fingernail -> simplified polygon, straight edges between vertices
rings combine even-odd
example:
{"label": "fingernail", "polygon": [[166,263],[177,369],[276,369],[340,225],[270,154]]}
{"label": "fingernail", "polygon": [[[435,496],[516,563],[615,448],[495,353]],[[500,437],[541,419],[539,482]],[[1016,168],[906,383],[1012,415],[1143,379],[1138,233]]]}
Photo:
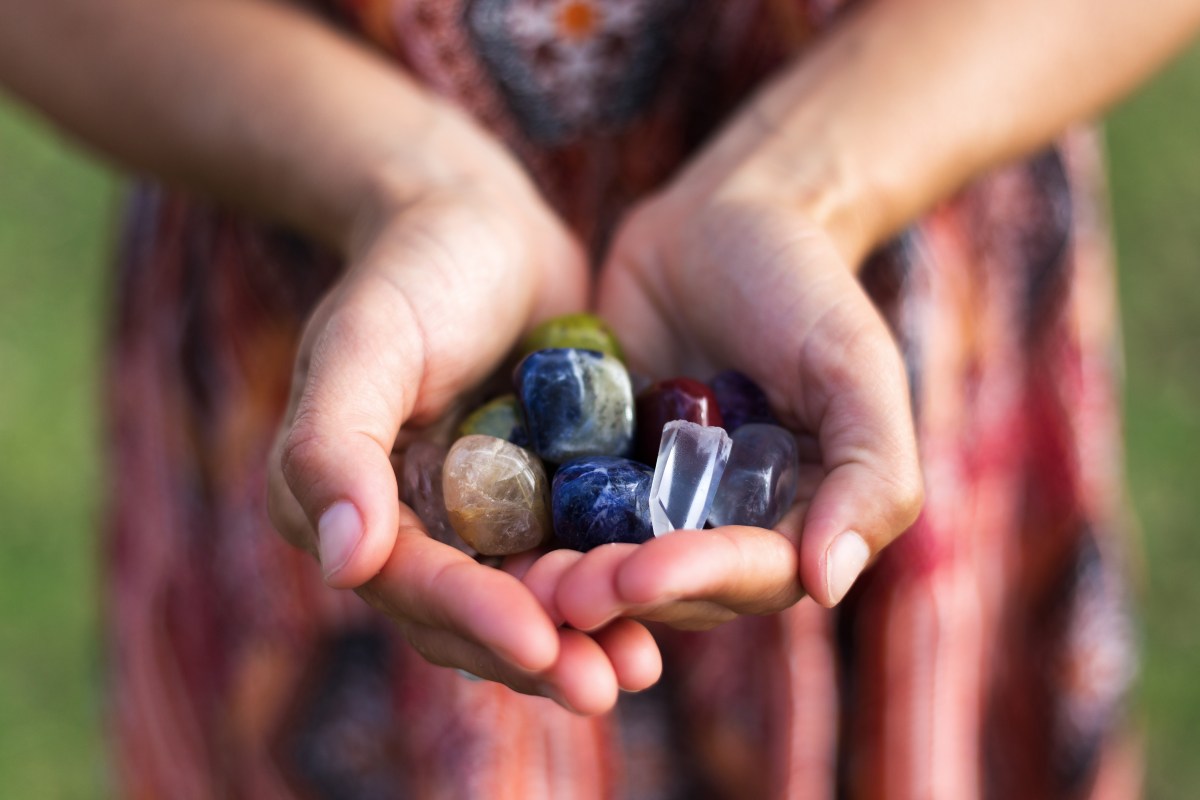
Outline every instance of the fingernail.
{"label": "fingernail", "polygon": [[854,531],[846,531],[838,536],[828,548],[826,558],[826,571],[827,593],[833,605],[842,600],[864,568],[870,555],[870,549],[862,537]]}
{"label": "fingernail", "polygon": [[363,525],[359,513],[353,504],[347,501],[341,501],[334,504],[323,513],[318,524],[318,542],[319,554],[325,579],[329,579],[345,566],[353,554],[363,536]]}

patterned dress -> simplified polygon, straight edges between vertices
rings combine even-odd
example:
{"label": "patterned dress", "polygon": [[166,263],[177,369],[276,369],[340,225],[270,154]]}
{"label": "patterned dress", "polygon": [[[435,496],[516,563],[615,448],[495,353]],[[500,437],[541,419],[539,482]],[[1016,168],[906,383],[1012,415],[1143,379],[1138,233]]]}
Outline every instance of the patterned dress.
{"label": "patterned dress", "polygon": [[[925,798],[1126,798],[1138,794],[1139,760],[1125,729],[1127,690],[1135,673],[1134,638],[1122,571],[1127,560],[1117,424],[1115,311],[1098,142],[1081,130],[1035,158],[984,175],[871,258],[862,278],[891,323],[909,367],[929,501],[921,517],[831,613],[805,601],[781,615],[742,619],[705,634],[663,634],[667,665],[660,687],[623,698],[615,714],[591,720],[423,662],[385,621],[353,596],[324,588],[316,565],[274,535],[265,512],[266,459],[287,395],[292,359],[304,318],[339,270],[334,260],[294,236],[245,221],[190,198],[148,186],[135,193],[123,240],[110,386],[112,508],[106,547],[110,723],[120,795],[133,798]],[[433,90],[460,103],[508,143],[567,222],[598,249],[627,205],[662,183],[763,78],[809,46],[838,13],[837,0],[332,0],[314,11],[373,44]]]}

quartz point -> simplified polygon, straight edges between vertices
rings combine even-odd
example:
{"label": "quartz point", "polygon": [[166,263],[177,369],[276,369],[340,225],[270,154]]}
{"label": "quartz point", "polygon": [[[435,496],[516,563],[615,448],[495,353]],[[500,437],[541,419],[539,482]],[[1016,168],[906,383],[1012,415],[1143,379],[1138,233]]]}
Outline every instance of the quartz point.
{"label": "quartz point", "polygon": [[720,373],[709,382],[717,401],[723,421],[723,425],[731,434],[743,425],[750,423],[762,423],[777,424],[766,396],[760,387],[744,374],[735,370],[727,370]]}
{"label": "quartz point", "polygon": [[716,491],[729,458],[732,441],[723,428],[698,424],[683,420],[668,422],[664,427],[650,494],[650,509],[654,535],[659,536],[674,530],[701,528],[708,517]]}
{"label": "quartz point", "polygon": [[634,416],[632,390],[628,373],[618,359],[597,351],[568,348],[552,348],[537,351],[525,357],[515,368],[515,383],[532,449],[549,463],[560,464],[575,458],[592,455],[625,456],[631,448]]}
{"label": "quartz point", "polygon": [[641,543],[653,536],[649,504],[649,496],[654,473],[650,468],[636,461],[616,457],[597,456],[576,459],[560,466],[554,477],[552,491],[552,511],[556,540],[567,548],[586,551],[603,544],[616,542]]}
{"label": "quartz point", "polygon": [[682,377],[663,381],[653,384],[638,394],[636,400],[636,456],[647,464],[654,462],[661,442],[663,429],[666,423],[681,419],[707,426],[723,426],[716,396],[707,385],[698,381]]}
{"label": "quartz point", "polygon": [[732,435],[732,450],[726,469],[718,487],[707,522],[714,527],[726,525],[743,525],[772,529],[791,507],[796,495],[799,470],[798,451],[794,434],[780,426],[760,423],[749,423],[738,428]]}
{"label": "quartz point", "polygon": [[474,433],[458,439],[450,449],[443,467],[443,491],[448,518],[453,528],[463,540],[481,554],[495,556],[523,552],[545,543],[552,532],[549,510],[549,485],[544,467],[534,454],[500,438]]}

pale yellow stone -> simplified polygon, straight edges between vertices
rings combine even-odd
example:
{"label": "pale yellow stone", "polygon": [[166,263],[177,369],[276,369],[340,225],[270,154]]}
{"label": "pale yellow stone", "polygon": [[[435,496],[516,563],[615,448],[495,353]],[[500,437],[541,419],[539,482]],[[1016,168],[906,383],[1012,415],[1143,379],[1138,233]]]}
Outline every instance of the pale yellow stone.
{"label": "pale yellow stone", "polygon": [[549,509],[549,484],[543,464],[533,453],[499,438],[485,435],[470,435],[458,439],[447,454],[443,467],[443,492],[449,521],[460,537],[478,552],[485,555],[505,555],[530,550],[548,541],[552,533]]}

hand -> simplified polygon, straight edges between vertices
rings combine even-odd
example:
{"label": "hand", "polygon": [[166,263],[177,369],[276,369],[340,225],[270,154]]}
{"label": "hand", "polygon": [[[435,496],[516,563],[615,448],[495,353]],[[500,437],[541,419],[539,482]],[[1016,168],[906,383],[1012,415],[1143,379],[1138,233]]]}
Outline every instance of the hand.
{"label": "hand", "polygon": [[688,628],[709,627],[740,614],[772,613],[792,605],[806,593],[827,607],[840,601],[867,562],[914,521],[922,501],[922,484],[903,364],[887,327],[859,285],[845,247],[794,203],[770,190],[769,173],[747,166],[715,180],[712,156],[633,212],[619,233],[600,281],[599,308],[620,336],[632,366],[656,376],[707,376],[728,365],[742,370],[763,387],[783,424],[800,433],[804,463],[798,504],[774,531],[742,527],[670,534],[639,546],[609,546],[581,556],[559,555],[530,571],[538,593],[553,593],[557,613],[576,627],[587,631],[618,616],[636,616]]}
{"label": "hand", "polygon": [[480,565],[459,551],[430,539],[417,515],[398,502],[397,480],[389,458],[403,430],[432,424],[499,365],[524,329],[543,318],[584,308],[587,268],[579,248],[544,205],[518,169],[481,135],[452,124],[457,150],[472,144],[475,172],[452,180],[432,180],[418,191],[385,192],[365,210],[345,273],[311,316],[299,348],[290,406],[280,432],[270,474],[270,512],[274,523],[287,540],[317,556],[329,586],[357,590],[366,600],[395,619],[413,646],[432,663],[460,668],[527,693],[543,694],[580,713],[604,712],[615,703],[618,688],[641,689],[656,681],[660,665],[652,639],[640,624],[626,620],[593,637],[559,628],[519,579],[523,563],[516,559],[507,572]]}

